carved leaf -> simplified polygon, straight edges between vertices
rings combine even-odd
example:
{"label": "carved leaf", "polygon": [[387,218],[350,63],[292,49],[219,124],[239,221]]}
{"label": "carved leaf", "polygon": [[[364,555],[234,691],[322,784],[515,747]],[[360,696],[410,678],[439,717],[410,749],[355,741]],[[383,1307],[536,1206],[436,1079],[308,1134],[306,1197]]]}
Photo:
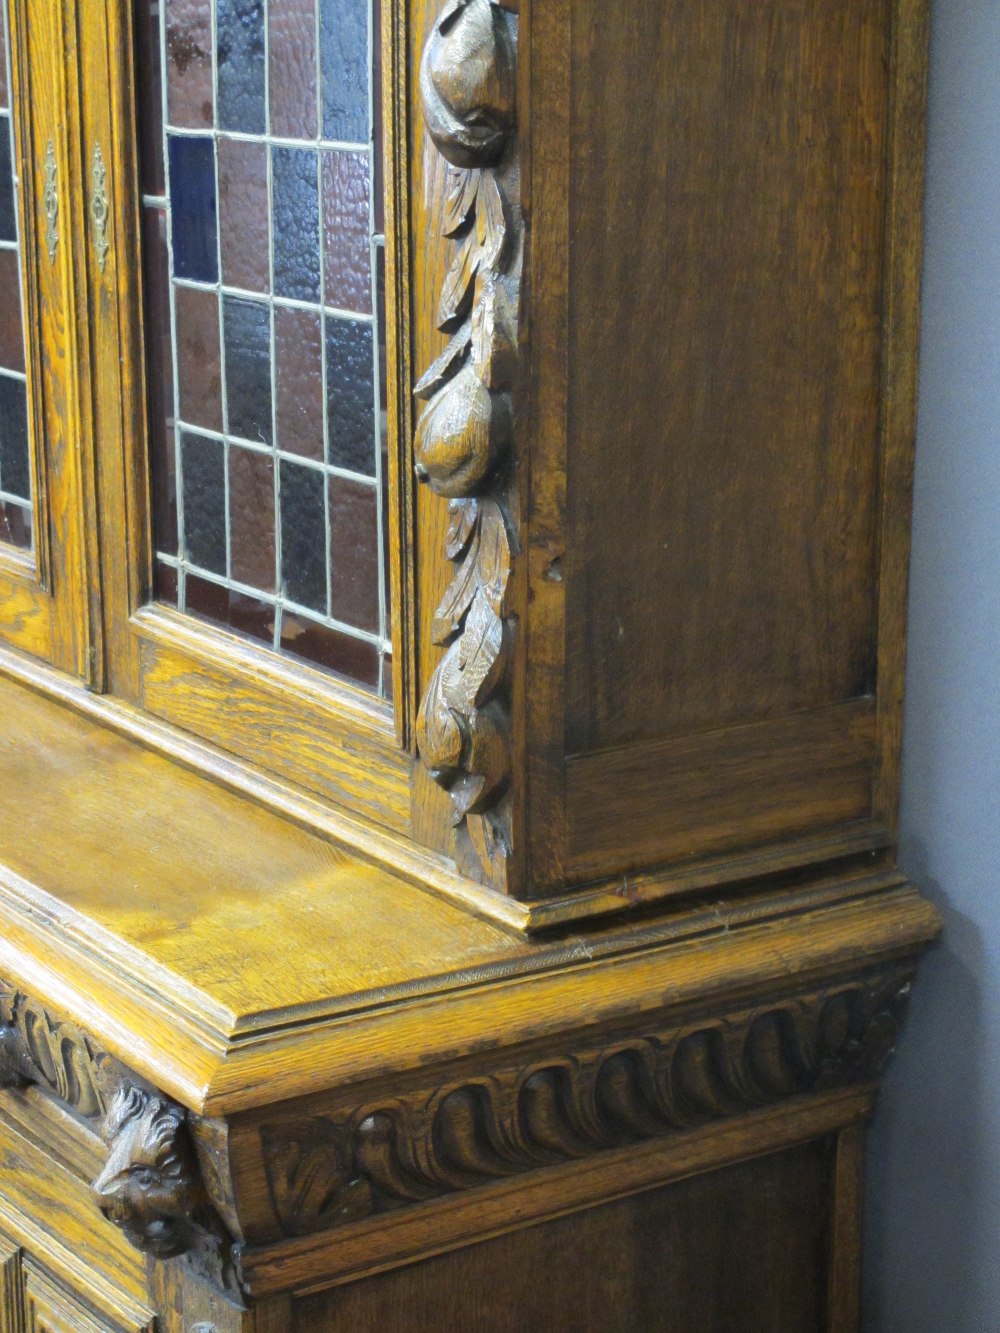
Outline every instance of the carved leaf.
{"label": "carved leaf", "polygon": [[447,174],[445,204],[445,215],[442,229],[444,236],[453,236],[469,221],[475,208],[481,173],[479,169],[458,168],[449,165]]}
{"label": "carved leaf", "polygon": [[451,339],[445,350],[432,364],[414,386],[413,395],[421,399],[429,399],[456,374],[472,339],[472,322],[467,320]]}
{"label": "carved leaf", "polygon": [[493,390],[508,389],[512,383],[516,366],[518,347],[516,294],[512,294],[507,280],[489,274],[481,277],[477,299],[474,306],[471,324],[472,360],[481,381]]}
{"label": "carved leaf", "polygon": [[463,619],[473,602],[479,587],[477,573],[479,541],[478,536],[466,554],[435,614],[431,628],[432,641],[439,646],[445,644],[461,629]]}
{"label": "carved leaf", "polygon": [[475,501],[453,502],[452,524],[447,538],[447,554],[456,560],[464,549],[466,553],[444,597],[436,610],[432,626],[432,640],[438,644],[445,644],[458,630],[477,593],[481,592],[496,615],[502,616],[511,567],[511,553],[506,521],[499,504],[486,498],[480,504]]}
{"label": "carved leaf", "polygon": [[452,500],[449,505],[450,521],[446,541],[446,554],[449,560],[456,560],[468,546],[477,528],[477,520],[479,507],[476,498]]}
{"label": "carved leaf", "polygon": [[368,1176],[383,1199],[393,1202],[414,1202],[433,1197],[442,1191],[433,1181],[420,1181],[402,1160],[405,1148],[397,1134],[394,1120],[389,1114],[377,1112],[363,1119],[358,1128],[356,1138],[356,1156],[359,1164]]}
{"label": "carved leaf", "polygon": [[438,327],[445,331],[455,326],[456,322],[464,319],[471,300],[473,284],[480,261],[480,252],[475,232],[471,230],[458,244],[451,266],[442,289],[438,313]]}
{"label": "carved leaf", "polygon": [[457,643],[448,652],[434,672],[418,713],[416,728],[416,741],[421,758],[436,780],[446,783],[457,772],[462,761],[464,738],[460,725],[449,699],[448,682],[457,670]]}
{"label": "carved leaf", "polygon": [[285,1235],[303,1235],[371,1212],[371,1188],[369,1183],[352,1175],[349,1149],[343,1135],[331,1124],[318,1117],[282,1126],[280,1130],[264,1125],[260,1131],[268,1183],[274,1207]]}
{"label": "carved leaf", "polygon": [[481,176],[476,204],[476,222],[477,238],[482,251],[481,268],[493,270],[499,266],[508,233],[502,198],[493,171],[483,171]]}
{"label": "carved leaf", "polygon": [[461,774],[449,789],[453,807],[453,821],[456,825],[472,813],[484,813],[492,806],[505,789],[508,781],[510,760],[507,720],[497,705],[490,704],[476,712],[470,720],[468,753],[465,772]]}
{"label": "carved leaf", "polygon": [[488,812],[482,815],[471,814],[467,818],[466,827],[474,849],[482,865],[491,869],[495,879],[502,882],[505,874],[505,863],[509,857],[510,849],[504,836],[494,823]]}
{"label": "carved leaf", "polygon": [[505,595],[508,587],[512,565],[512,554],[506,519],[500,506],[496,501],[484,500],[480,506],[479,550],[477,564],[477,574],[479,586],[494,613],[500,617],[505,611]]}
{"label": "carved leaf", "polygon": [[448,1182],[452,1188],[461,1188],[466,1181],[505,1176],[518,1169],[518,1164],[506,1161],[497,1151],[490,1134],[493,1108],[489,1095],[480,1086],[466,1086],[448,1093],[439,1103],[434,1119],[432,1134],[438,1176]]}
{"label": "carved leaf", "polygon": [[495,688],[503,669],[503,623],[493,610],[484,596],[480,594],[473,601],[459,644],[459,662],[461,670],[461,700],[471,712],[488,699]]}

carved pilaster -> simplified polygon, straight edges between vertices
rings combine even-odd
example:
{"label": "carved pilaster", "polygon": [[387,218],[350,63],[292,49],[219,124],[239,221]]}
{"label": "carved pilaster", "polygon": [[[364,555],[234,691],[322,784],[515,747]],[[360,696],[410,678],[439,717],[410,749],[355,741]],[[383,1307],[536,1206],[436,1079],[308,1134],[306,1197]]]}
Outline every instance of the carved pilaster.
{"label": "carved pilaster", "polygon": [[427,401],[417,422],[416,476],[452,504],[445,554],[458,567],[432,622],[432,640],[446,650],[428,685],[416,723],[419,754],[435,780],[450,793],[457,837],[470,840],[485,880],[503,884],[509,847],[510,714],[507,678],[514,628],[510,596],[513,558],[516,554],[512,389],[517,364],[519,295],[523,245],[515,123],[516,16],[493,0],[448,0],[433,26],[422,57],[420,87],[424,118],[430,138],[448,164],[440,230],[454,245],[437,312],[437,327],[452,335],[448,346],[415,386],[416,396]]}

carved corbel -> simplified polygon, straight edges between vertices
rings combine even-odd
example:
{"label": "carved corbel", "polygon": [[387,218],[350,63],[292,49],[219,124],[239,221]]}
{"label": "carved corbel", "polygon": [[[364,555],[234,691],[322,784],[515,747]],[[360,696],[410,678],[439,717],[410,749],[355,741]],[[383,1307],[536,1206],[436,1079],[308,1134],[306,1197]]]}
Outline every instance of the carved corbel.
{"label": "carved corbel", "polygon": [[138,1250],[160,1260],[182,1256],[188,1266],[238,1300],[241,1293],[238,1250],[212,1202],[201,1171],[185,1109],[160,1094],[126,1081],[121,1084],[111,1101],[101,1132],[109,1149],[105,1167],[93,1183],[92,1192],[101,1211]]}
{"label": "carved corbel", "polygon": [[421,59],[420,88],[424,119],[431,140],[448,164],[440,228],[455,247],[440,299],[436,325],[452,337],[446,349],[415,385],[415,396],[426,401],[416,426],[416,476],[452,505],[446,553],[458,568],[432,622],[432,641],[447,650],[428,684],[417,720],[417,749],[432,778],[450,793],[454,827],[470,841],[484,879],[503,882],[511,840],[506,795],[510,774],[510,722],[507,680],[515,624],[509,598],[516,543],[512,390],[517,363],[519,296],[523,241],[519,194],[515,101],[517,20],[505,5],[488,0],[448,0],[433,26]]}
{"label": "carved corbel", "polygon": [[91,1187],[103,1215],[120,1228],[135,1248],[161,1259],[175,1256],[193,1248],[200,1218],[209,1205],[185,1122],[187,1113],[177,1104],[125,1082],[114,1095],[101,1131],[109,1150],[106,1165]]}

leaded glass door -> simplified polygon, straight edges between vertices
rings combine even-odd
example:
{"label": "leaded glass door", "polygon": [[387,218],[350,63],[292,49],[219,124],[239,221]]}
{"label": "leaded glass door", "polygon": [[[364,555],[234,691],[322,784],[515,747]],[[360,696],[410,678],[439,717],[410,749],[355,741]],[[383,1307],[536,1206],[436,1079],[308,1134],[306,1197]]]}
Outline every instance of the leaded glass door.
{"label": "leaded glass door", "polygon": [[137,0],[136,18],[150,444],[156,556],[154,594],[160,600],[386,695],[391,677],[387,542],[384,209],[382,199],[378,23],[368,0]]}

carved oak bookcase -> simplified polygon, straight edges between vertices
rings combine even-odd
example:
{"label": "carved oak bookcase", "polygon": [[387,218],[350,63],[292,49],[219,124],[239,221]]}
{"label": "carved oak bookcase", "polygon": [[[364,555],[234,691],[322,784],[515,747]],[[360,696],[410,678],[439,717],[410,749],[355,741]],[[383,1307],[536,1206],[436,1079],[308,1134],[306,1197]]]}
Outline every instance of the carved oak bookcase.
{"label": "carved oak bookcase", "polygon": [[659,1333],[844,1333],[857,1328],[863,1137],[918,959],[939,923],[894,864],[917,336],[926,0],[100,0],[2,0],[0,117],[0,1330],[274,1333],[625,1329]]}

